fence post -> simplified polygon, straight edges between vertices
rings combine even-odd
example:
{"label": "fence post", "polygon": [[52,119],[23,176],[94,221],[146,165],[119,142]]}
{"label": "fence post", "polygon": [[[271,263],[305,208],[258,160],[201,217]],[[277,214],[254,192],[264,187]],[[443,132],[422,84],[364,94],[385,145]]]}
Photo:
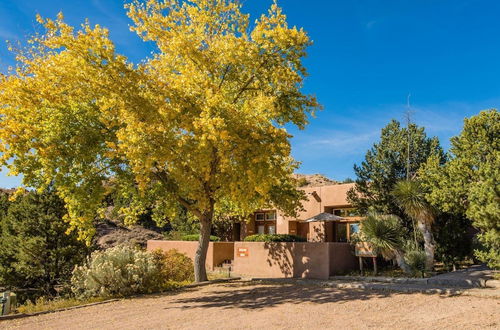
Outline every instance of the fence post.
{"label": "fence post", "polygon": [[1,313],[0,315],[6,315],[10,313],[10,293],[9,291],[5,291],[4,293],[3,291],[1,298],[0,296],[0,301],[2,305]]}
{"label": "fence post", "polygon": [[359,262],[360,272],[361,276],[363,276],[363,263],[362,258],[361,256],[357,257],[359,258]]}

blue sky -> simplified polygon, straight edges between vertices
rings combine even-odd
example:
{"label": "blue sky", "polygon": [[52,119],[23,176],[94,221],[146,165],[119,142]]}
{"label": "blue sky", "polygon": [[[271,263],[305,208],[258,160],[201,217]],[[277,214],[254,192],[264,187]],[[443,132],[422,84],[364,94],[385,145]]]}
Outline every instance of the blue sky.
{"label": "blue sky", "polygon": [[[415,122],[426,127],[429,135],[438,136],[445,147],[449,146],[449,138],[459,133],[463,119],[487,108],[498,108],[500,103],[500,1],[474,0],[411,0],[387,1],[281,0],[280,4],[288,16],[290,24],[304,27],[314,41],[305,62],[310,74],[305,83],[304,91],[315,94],[324,108],[303,132],[293,129],[293,153],[296,159],[302,162],[300,173],[321,173],[338,180],[353,176],[352,164],[361,162],[366,151],[378,138],[380,130],[392,117],[402,121],[409,92]],[[37,29],[35,18],[36,12],[46,17],[54,17],[61,10],[70,24],[78,25],[87,17],[92,24],[100,24],[109,28],[111,37],[120,52],[136,62],[148,55],[153,49],[151,45],[144,43],[128,29],[129,20],[126,16],[122,0],[0,0],[0,40],[23,40]],[[252,15],[252,20],[267,9],[272,0],[245,0],[244,10]],[[5,71],[13,62],[4,42],[0,42],[0,71]],[[9,187],[17,185],[20,179],[9,177],[0,172],[0,186]]]}

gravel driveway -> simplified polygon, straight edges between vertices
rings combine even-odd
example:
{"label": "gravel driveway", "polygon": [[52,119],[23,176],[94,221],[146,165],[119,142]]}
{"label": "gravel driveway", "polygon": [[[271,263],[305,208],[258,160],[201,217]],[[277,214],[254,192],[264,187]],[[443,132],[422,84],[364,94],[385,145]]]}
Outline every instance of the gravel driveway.
{"label": "gravel driveway", "polygon": [[164,295],[152,296],[123,300],[106,304],[21,319],[0,322],[0,328],[48,329],[252,329],[275,328],[319,329],[330,328],[340,329],[387,328],[421,329],[452,328],[458,329],[500,328],[500,300],[466,296],[448,296],[383,292],[368,290],[328,288],[313,284],[257,284],[253,282],[233,282],[188,289]]}

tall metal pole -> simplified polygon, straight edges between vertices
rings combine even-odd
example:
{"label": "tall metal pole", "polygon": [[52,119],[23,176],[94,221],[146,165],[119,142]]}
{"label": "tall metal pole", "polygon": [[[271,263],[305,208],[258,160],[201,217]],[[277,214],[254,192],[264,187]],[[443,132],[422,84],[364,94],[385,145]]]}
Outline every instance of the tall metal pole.
{"label": "tall metal pole", "polygon": [[411,136],[410,129],[411,119],[410,100],[411,94],[409,93],[407,97],[407,110],[405,113],[406,120],[407,134],[407,152],[406,171],[406,180],[410,180],[410,152]]}
{"label": "tall metal pole", "polygon": [[[411,114],[412,114],[410,105],[410,101],[411,93],[409,93],[407,97],[407,109],[405,113],[406,124],[407,132],[407,148],[406,153],[407,151],[406,160],[406,180],[410,180],[410,173],[411,161],[410,156],[411,134],[410,130],[411,120]],[[417,245],[417,237],[415,221],[412,217],[412,221],[414,236],[415,245]]]}

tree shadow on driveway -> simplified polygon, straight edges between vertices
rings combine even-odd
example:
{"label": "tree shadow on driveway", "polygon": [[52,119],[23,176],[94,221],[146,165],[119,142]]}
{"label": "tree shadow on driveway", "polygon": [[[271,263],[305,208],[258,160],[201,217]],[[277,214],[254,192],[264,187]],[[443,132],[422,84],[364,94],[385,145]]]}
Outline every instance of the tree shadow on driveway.
{"label": "tree shadow on driveway", "polygon": [[258,309],[271,307],[283,304],[298,304],[311,303],[315,304],[336,303],[341,303],[354,300],[367,300],[375,298],[386,298],[395,295],[400,295],[400,293],[359,289],[344,289],[328,287],[311,284],[261,284],[252,282],[250,283],[232,283],[218,286],[219,290],[215,290],[207,292],[202,296],[174,299],[172,302],[183,306],[165,308],[165,309],[176,308],[223,308],[230,309],[234,308],[249,309]]}

